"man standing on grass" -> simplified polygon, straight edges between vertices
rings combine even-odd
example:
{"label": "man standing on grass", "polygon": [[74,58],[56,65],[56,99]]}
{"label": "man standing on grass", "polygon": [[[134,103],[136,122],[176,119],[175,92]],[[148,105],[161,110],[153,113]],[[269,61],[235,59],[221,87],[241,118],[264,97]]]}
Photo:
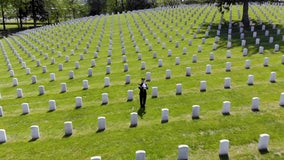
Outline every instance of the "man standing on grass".
{"label": "man standing on grass", "polygon": [[144,110],[145,110],[146,99],[147,97],[147,92],[148,86],[145,81],[145,78],[141,78],[141,82],[138,86],[138,87],[140,90],[139,94],[140,98],[140,108]]}

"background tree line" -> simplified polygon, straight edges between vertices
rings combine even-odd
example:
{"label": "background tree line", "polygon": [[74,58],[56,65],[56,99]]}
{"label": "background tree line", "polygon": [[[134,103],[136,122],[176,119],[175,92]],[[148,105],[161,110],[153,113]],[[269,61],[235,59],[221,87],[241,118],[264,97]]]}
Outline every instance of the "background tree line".
{"label": "background tree line", "polygon": [[[37,26],[38,22],[46,24],[56,23],[67,20],[86,16],[103,14],[108,13],[115,13],[119,12],[128,11],[151,8],[161,6],[176,6],[182,3],[186,4],[193,3],[212,3],[216,2],[217,6],[219,6],[221,12],[226,9],[229,4],[238,3],[242,3],[246,9],[247,14],[247,5],[249,0],[194,0],[0,0],[1,18],[1,22],[3,26],[3,30],[6,30],[6,24],[9,19],[9,23],[17,24],[19,29],[23,29],[23,23],[28,23],[33,24],[33,28]],[[249,17],[245,15],[246,17],[242,20],[247,23]],[[263,0],[250,0],[255,1],[263,2]]]}

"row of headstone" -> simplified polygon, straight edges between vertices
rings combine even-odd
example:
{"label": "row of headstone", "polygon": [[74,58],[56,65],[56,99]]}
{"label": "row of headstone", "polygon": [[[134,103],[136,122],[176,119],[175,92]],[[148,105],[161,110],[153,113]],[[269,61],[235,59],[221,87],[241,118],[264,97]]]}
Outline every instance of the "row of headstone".
{"label": "row of headstone", "polygon": [[[267,152],[268,150],[268,146],[270,138],[270,135],[265,133],[261,134],[260,133],[259,138],[257,148],[261,153],[263,152]],[[229,158],[229,147],[230,141],[227,139],[223,139],[219,141],[219,150],[218,152],[220,157],[227,157],[228,160]],[[189,159],[189,146],[185,144],[180,144],[182,145],[178,145],[178,151],[177,160],[185,160]],[[144,150],[137,150],[135,153],[136,160],[146,160],[146,151]],[[101,156],[94,156],[90,158],[92,159],[90,160],[101,160]]]}

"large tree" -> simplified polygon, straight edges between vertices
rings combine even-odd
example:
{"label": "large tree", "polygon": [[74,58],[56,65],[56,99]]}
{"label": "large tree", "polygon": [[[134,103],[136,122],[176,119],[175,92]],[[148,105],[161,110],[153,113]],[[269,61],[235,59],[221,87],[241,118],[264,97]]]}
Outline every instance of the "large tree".
{"label": "large tree", "polygon": [[89,8],[90,12],[89,14],[92,15],[98,15],[104,12],[106,8],[106,0],[88,0],[87,3],[90,9]]}
{"label": "large tree", "polygon": [[230,5],[238,3],[241,3],[243,6],[243,10],[242,21],[245,28],[249,27],[249,21],[250,23],[249,14],[249,2],[259,2],[276,1],[274,0],[216,0],[217,4],[217,6],[218,6],[221,13],[223,14],[224,12],[224,10],[228,10]]}
{"label": "large tree", "polygon": [[29,15],[30,13],[33,20],[34,26],[35,28],[37,25],[37,21],[46,21],[48,17],[48,13],[45,9],[45,5],[44,0],[31,0],[29,4],[28,3]]}

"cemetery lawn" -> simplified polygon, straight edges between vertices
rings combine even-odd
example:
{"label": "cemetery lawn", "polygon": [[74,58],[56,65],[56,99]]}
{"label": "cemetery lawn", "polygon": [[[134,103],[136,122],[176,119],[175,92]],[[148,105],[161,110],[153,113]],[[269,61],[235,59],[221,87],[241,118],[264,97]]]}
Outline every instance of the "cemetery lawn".
{"label": "cemetery lawn", "polygon": [[[284,50],[282,37],[284,30],[282,26],[283,16],[281,7],[276,5],[259,5],[253,4],[250,8],[250,17],[256,23],[255,30],[260,41],[260,45],[255,45],[255,39],[250,29],[243,31],[247,45],[242,48],[238,22],[242,18],[237,14],[242,12],[242,6],[232,6],[232,47],[227,49],[228,35],[228,25],[230,18],[230,12],[225,13],[216,50],[212,49],[221,15],[214,6],[206,5],[196,5],[182,6],[178,8],[168,8],[129,12],[124,14],[89,17],[47,27],[43,29],[37,28],[31,32],[27,31],[1,40],[0,73],[0,89],[1,97],[0,104],[3,108],[4,115],[0,119],[0,129],[5,129],[8,142],[0,144],[0,159],[88,159],[97,155],[105,159],[126,160],[135,159],[135,151],[145,149],[147,160],[168,160],[177,159],[178,151],[178,145],[185,144],[189,146],[189,159],[219,159],[219,140],[226,139],[230,140],[229,159],[284,159],[284,118],[284,108],[279,105],[280,96],[284,89],[284,66],[281,61]],[[130,113],[139,111],[139,91],[137,87],[141,77],[146,77],[147,72],[151,72],[151,81],[147,82],[149,86],[146,107],[146,114],[138,117],[138,126],[130,128]],[[262,154],[257,150],[259,135],[264,133],[270,134],[268,153]],[[65,121],[72,121],[73,127],[73,134],[68,137],[64,136],[64,125]],[[31,125],[39,125],[40,138],[36,140],[31,140]],[[231,101],[230,115],[222,116],[222,109],[223,101]],[[124,72],[124,64],[122,60],[122,40],[124,42],[129,70]],[[251,111],[252,97],[260,97],[259,112]],[[106,129],[101,132],[97,132],[99,116],[104,116],[106,120]],[[164,107],[169,109],[169,121],[161,124],[161,111]],[[200,105],[200,119],[192,119],[192,105]],[[30,113],[22,115],[21,103],[29,103]],[[53,113],[49,111],[49,100],[56,100],[57,109]],[[80,109],[75,109],[75,100],[77,96],[82,97],[83,105]],[[5,59],[6,54],[15,74],[11,78]],[[26,70],[19,61],[17,53],[31,70],[31,74],[27,75]],[[227,76],[231,78],[231,89],[224,89],[224,80]],[[96,60],[96,66],[92,68],[93,75],[88,78],[88,70],[91,66],[91,59]],[[207,83],[207,92],[200,92],[200,83],[204,79]],[[109,103],[102,105],[102,93],[108,93]],[[127,90],[133,90],[134,96],[132,101],[127,102]],[[269,32],[269,36],[265,36],[262,26],[256,24],[261,20]],[[60,83],[67,83],[67,92],[60,93]],[[182,84],[182,95],[176,95],[176,87],[178,83]],[[152,87],[158,87],[158,98],[152,98]],[[205,74],[206,64],[212,64],[212,74]],[[248,75],[254,75],[254,85],[247,85]],[[276,72],[276,83],[269,82],[271,72]],[[89,89],[83,90],[82,80],[89,80]],[[17,98],[16,88],[21,88],[23,92],[23,98]],[[104,87],[104,77],[110,77],[110,87]],[[231,71],[226,73],[226,62],[232,62]],[[128,73],[131,77],[131,84],[125,84],[125,77]],[[39,95],[38,87],[43,85],[45,89],[44,95]],[[31,78],[34,74],[38,77],[36,84],[31,84]],[[167,69],[171,69],[171,79],[165,79]],[[74,70],[75,79],[69,79],[69,70]],[[265,57],[270,58],[267,68],[263,65]],[[99,43],[101,43],[97,58],[93,58]],[[250,69],[245,69],[245,60],[250,60]],[[191,76],[186,76],[186,67],[191,67]],[[50,81],[50,73],[55,73],[56,81]],[[13,78],[18,78],[18,86],[12,86]],[[243,48],[248,48],[248,55],[243,57]],[[192,64],[192,56],[197,54],[197,62]],[[111,73],[106,75],[106,66],[111,66]],[[259,55],[259,46],[264,46],[264,52]],[[163,67],[158,67],[158,59],[163,60]],[[80,69],[75,69],[75,61],[80,62]],[[141,70],[141,62],[146,62],[146,69]],[[153,49],[149,52],[149,45],[145,44],[147,38]],[[275,43],[280,46],[280,51],[274,51]],[[209,60],[210,51],[214,53],[214,60]],[[231,58],[226,58],[227,50],[231,50]],[[138,53],[133,46],[134,40],[139,48]],[[47,72],[42,74],[42,66],[47,66]],[[58,64],[63,64],[63,71],[58,70]],[[180,57],[180,64],[176,65],[176,57]],[[197,51],[198,45],[202,46],[202,52]],[[172,49],[172,55],[168,56],[168,49]],[[55,60],[55,64],[50,64],[52,56]],[[107,58],[111,58],[111,64],[107,65]],[[274,41],[269,44],[269,37],[273,37]],[[162,50],[162,43],[166,43],[166,48]],[[157,58],[153,58],[153,52],[157,52]],[[202,44],[202,38],[206,38],[206,43]],[[192,40],[192,46],[188,45],[188,40]],[[112,55],[108,56],[108,50],[112,50]],[[40,66],[36,65],[36,60],[40,60]],[[212,21],[210,32],[207,28]],[[87,53],[83,53],[88,43]],[[183,47],[188,51],[183,55]],[[159,36],[161,43],[156,43]],[[138,60],[139,53],[143,59]],[[28,51],[20,48],[20,44]],[[281,34],[276,34],[278,28]],[[69,54],[74,49],[74,55]],[[57,56],[59,51],[63,56]],[[80,54],[85,58],[80,60]],[[196,39],[192,38],[196,32]],[[66,56],[70,58],[66,63]],[[173,40],[169,42],[170,35]],[[65,52],[62,47],[67,47]],[[206,37],[205,31],[209,31]],[[178,40],[179,46],[175,46]]]}

